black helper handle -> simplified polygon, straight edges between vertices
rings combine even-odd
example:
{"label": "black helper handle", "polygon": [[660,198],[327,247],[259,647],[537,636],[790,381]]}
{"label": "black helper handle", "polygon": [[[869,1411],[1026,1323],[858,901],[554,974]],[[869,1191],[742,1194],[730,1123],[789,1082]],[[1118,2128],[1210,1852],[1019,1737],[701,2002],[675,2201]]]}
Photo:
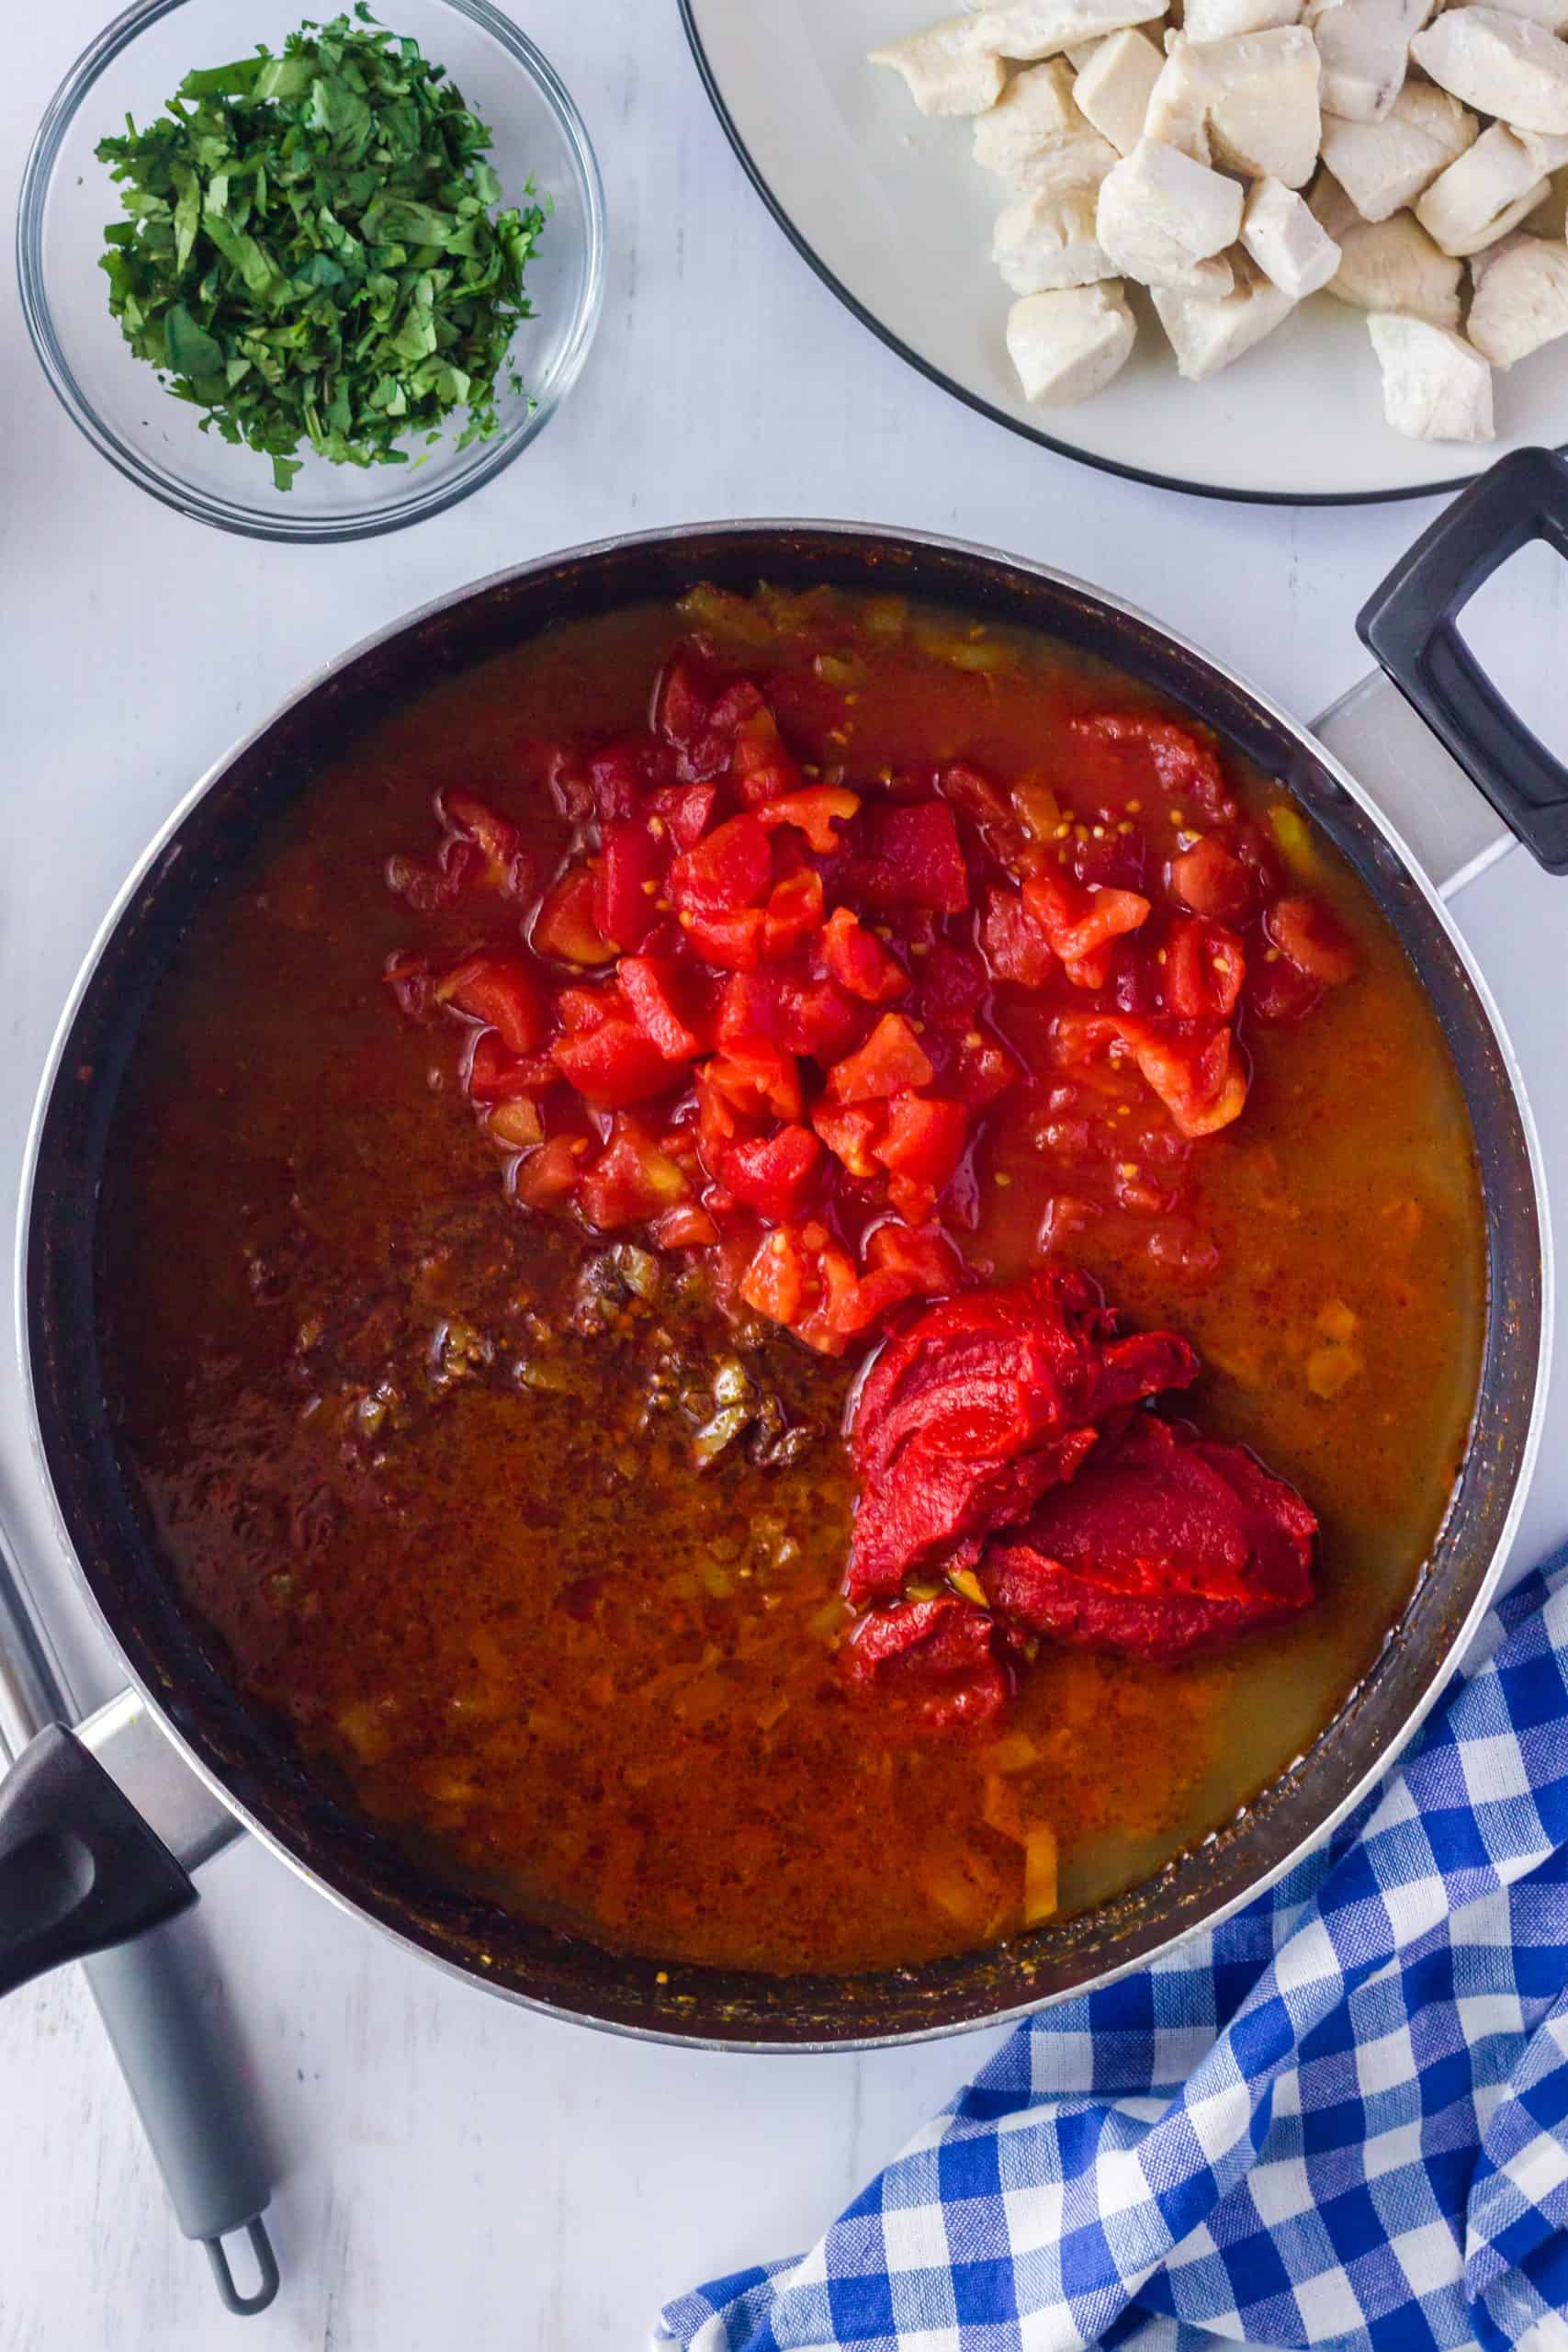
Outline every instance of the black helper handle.
{"label": "black helper handle", "polygon": [[1568,560],[1568,464],[1549,450],[1532,447],[1506,456],[1453,503],[1394,568],[1358,616],[1358,632],[1384,671],[1519,839],[1551,874],[1568,873],[1568,771],[1506,705],[1479,668],[1458,631],[1458,619],[1472,595],[1502,563],[1533,539],[1544,539]]}
{"label": "black helper handle", "polygon": [[174,1917],[197,1900],[190,1880],[106,1771],[68,1730],[55,1724],[38,1733],[0,1785],[0,1995],[58,1965],[106,1949]]}

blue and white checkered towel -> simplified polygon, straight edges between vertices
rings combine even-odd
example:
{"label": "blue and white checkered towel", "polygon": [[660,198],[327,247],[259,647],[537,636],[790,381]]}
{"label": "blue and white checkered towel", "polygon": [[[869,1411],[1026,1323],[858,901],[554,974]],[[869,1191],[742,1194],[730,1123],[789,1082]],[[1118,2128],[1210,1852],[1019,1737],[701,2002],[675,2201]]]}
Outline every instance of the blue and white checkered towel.
{"label": "blue and white checkered towel", "polygon": [[1155,1967],[1034,2018],[802,2257],[719,2280],[668,2307],[657,2340],[707,2352],[1064,2352],[1095,2344],[1169,2352],[1230,2343],[1412,2352],[1444,2346],[1568,2352],[1568,1555],[1519,1587],[1490,1617],[1472,1665],[1394,1776],[1314,1856],[1226,1925],[1190,1939]]}

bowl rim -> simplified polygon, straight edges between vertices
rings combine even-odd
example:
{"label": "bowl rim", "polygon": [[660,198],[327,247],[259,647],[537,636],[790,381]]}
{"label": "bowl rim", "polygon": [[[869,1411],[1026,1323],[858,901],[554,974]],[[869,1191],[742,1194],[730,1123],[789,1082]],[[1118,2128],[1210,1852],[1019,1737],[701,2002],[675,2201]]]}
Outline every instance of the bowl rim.
{"label": "bowl rim", "polygon": [[123,476],[166,506],[196,521],[242,536],[284,543],[340,543],[377,537],[450,509],[499,475],[542,431],[581,374],[603,310],[606,239],[604,186],[594,149],[576,104],[554,67],[529,37],[491,0],[429,0],[487,32],[534,85],[562,130],[587,222],[582,286],[571,326],[549,386],[514,430],[498,435],[466,470],[434,486],[414,487],[364,514],[315,515],[262,509],[197,489],[176,473],[150,461],[119,434],[83,391],[60,340],[49,295],[42,241],[48,200],[63,142],[84,103],[111,64],[149,28],[194,0],[135,0],[101,29],[68,69],[44,111],[23,165],[17,216],[16,258],[22,314],[36,356],[53,391],[84,437]]}

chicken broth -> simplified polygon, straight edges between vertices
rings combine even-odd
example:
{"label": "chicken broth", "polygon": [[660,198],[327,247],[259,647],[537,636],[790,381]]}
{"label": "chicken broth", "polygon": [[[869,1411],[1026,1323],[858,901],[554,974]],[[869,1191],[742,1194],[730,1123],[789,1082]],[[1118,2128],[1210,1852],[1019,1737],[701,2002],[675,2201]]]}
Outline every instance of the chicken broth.
{"label": "chicken broth", "polygon": [[[109,1403],[159,1550],[237,1679],[386,1831],[528,1913],[649,1954],[782,1971],[882,1968],[973,1947],[1125,1889],[1232,1815],[1307,1747],[1375,1657],[1433,1544],[1462,1453],[1477,1379],[1484,1281],[1483,1223],[1467,1114],[1432,1012],[1401,949],[1350,868],[1279,790],[1126,678],[1039,639],[892,599],[696,591],[685,601],[561,626],[391,715],[307,792],[195,922],[159,991],[122,1098],[102,1212],[100,1315]],[[1100,1283],[1125,1331],[1179,1334],[1202,1369],[1156,1417],[1256,1453],[1317,1516],[1312,1603],[1217,1650],[1162,1657],[998,1629],[981,1713],[879,1702],[879,1676],[845,1670],[882,1604],[983,1615],[988,1570],[932,1550],[863,1616],[845,1595],[858,1488],[844,1423],[874,1351],[945,1295],[1015,1282],[1049,1257]],[[724,1011],[794,970],[789,1022],[844,1020],[761,1059]],[[754,816],[768,820],[761,881],[718,888]],[[649,874],[642,837],[650,791],[671,832]],[[1238,890],[1230,922],[1188,911],[1222,884]]]}

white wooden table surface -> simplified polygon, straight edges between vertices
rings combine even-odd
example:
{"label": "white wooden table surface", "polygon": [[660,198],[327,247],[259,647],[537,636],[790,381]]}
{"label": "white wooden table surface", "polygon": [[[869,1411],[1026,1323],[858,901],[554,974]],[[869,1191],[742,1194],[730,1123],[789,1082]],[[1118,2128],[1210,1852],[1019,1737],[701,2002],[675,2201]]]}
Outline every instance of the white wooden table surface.
{"label": "white wooden table surface", "polygon": [[[294,551],[221,537],[165,514],[97,459],[58,410],[27,347],[9,277],[0,290],[0,1023],[7,1045],[0,1124],[0,1190],[7,1229],[26,1116],[59,1004],[105,905],[155,823],[205,766],[320,660],[420,600],[521,556],[626,527],[738,514],[841,515],[942,528],[1046,559],[1148,605],[1310,715],[1360,673],[1352,615],[1428,510],[1287,513],[1186,501],[1077,469],[971,415],[901,365],[837,306],[766,218],[706,108],[670,0],[530,0],[517,10],[579,98],[604,168],[611,228],[609,299],[585,379],[535,448],[485,493],[440,520],[372,545]],[[803,2244],[990,2048],[989,2036],[856,2059],[689,2055],[547,2023],[439,1976],[334,1912],[257,1849],[238,1847],[211,1871],[188,1935],[258,2100],[278,2171],[272,2221],[287,2283],[272,2312],[244,2328],[219,2313],[200,2257],[179,2239],[83,1986],[73,1973],[28,1989],[0,2010],[0,2352],[194,2352],[242,2341],[254,2352],[620,2351],[642,2343],[658,2301],[700,2278]],[[1513,857],[1468,895],[1461,913],[1518,1039],[1555,1167],[1568,1171],[1568,1114],[1560,1059],[1568,892]],[[102,0],[9,10],[0,93],[0,187],[9,220],[25,146],[51,87],[103,17]],[[1517,676],[1561,677],[1568,595],[1544,563],[1499,585],[1492,619]],[[46,1582],[52,1556],[19,1426],[9,1338],[0,1347],[0,1499]],[[1517,1558],[1568,1531],[1568,1417],[1556,1413]],[[105,1693],[110,1671],[77,1620],[61,1628],[83,1682]]]}

